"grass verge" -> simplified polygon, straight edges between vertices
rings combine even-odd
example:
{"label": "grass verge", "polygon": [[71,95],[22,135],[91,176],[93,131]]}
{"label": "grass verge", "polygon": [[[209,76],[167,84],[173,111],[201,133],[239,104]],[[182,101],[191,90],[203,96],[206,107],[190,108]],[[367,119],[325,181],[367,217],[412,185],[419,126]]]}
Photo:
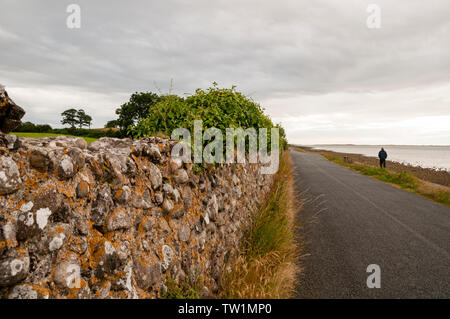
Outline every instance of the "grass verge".
{"label": "grass verge", "polygon": [[[14,132],[9,134],[15,135],[20,137],[31,138],[37,138],[50,137],[65,136],[69,136],[76,137],[78,136],[66,135],[51,133],[34,133],[18,132]],[[85,139],[87,143],[90,143],[95,141],[99,139],[96,138],[86,137],[81,137]]]}
{"label": "grass verge", "polygon": [[358,163],[351,163],[345,162],[343,158],[337,156],[321,154],[330,161],[358,172],[365,175],[370,176],[384,182],[396,185],[403,189],[407,190],[435,201],[442,204],[450,206],[450,192],[448,188],[422,181],[412,174],[405,172],[393,172],[386,169],[371,166]]}
{"label": "grass verge", "polygon": [[234,260],[232,265],[225,272],[221,282],[222,289],[221,298],[287,298],[291,296],[294,290],[296,273],[295,257],[296,247],[294,233],[294,224],[295,202],[291,159],[289,151],[285,151],[282,156],[278,172],[275,176],[270,196],[264,205],[255,216],[251,225],[245,234],[240,253]]}

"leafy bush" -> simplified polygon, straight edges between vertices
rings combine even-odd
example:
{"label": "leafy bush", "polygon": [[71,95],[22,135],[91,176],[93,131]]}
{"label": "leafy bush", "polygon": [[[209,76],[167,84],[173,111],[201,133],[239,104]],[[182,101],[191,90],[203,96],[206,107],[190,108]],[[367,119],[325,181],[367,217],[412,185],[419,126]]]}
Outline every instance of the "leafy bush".
{"label": "leafy bush", "polygon": [[52,132],[52,128],[50,125],[46,124],[38,124],[36,125],[31,122],[24,122],[19,125],[14,131],[15,132],[21,132],[40,133],[45,133]]}
{"label": "leafy bush", "polygon": [[[163,96],[160,101],[150,107],[148,116],[140,121],[136,126],[129,126],[128,133],[135,137],[151,136],[162,132],[170,137],[173,130],[177,128],[185,128],[193,132],[194,124],[194,120],[203,120],[203,130],[213,127],[220,129],[224,137],[226,128],[235,128],[242,127],[243,129],[252,128],[268,128],[268,146],[270,150],[270,129],[276,127],[268,116],[264,114],[264,109],[258,104],[251,99],[236,91],[234,86],[230,89],[220,89],[214,82],[214,86],[206,90],[201,89],[197,89],[194,95],[184,98],[174,95]],[[281,147],[287,147],[284,130],[278,125],[280,129]]]}

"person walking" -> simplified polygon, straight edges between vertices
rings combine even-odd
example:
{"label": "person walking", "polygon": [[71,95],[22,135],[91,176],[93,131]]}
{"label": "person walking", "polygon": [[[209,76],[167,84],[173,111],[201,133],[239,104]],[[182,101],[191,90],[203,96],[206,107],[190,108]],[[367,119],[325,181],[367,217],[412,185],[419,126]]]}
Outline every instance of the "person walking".
{"label": "person walking", "polygon": [[381,148],[381,149],[378,154],[378,155],[380,162],[380,168],[386,168],[386,162],[387,154],[385,150],[383,149],[385,148]]}

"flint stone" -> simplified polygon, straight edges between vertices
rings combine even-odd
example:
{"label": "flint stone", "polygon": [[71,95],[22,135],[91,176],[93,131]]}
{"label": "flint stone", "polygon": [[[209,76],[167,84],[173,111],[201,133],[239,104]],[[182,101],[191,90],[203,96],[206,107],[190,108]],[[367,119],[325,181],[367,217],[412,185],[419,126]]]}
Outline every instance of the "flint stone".
{"label": "flint stone", "polygon": [[113,206],[112,196],[110,187],[106,184],[104,184],[99,192],[95,201],[92,206],[90,219],[93,221],[96,226],[102,226],[104,222],[106,217]]}
{"label": "flint stone", "polygon": [[48,153],[46,150],[39,148],[35,148],[31,153],[29,158],[30,164],[32,167],[38,170],[43,172],[47,171],[51,163]]}
{"label": "flint stone", "polygon": [[143,266],[139,261],[134,269],[135,278],[138,286],[142,289],[146,290],[162,280],[161,264],[153,264],[149,266]]}
{"label": "flint stone", "polygon": [[28,255],[21,257],[11,257],[4,259],[0,262],[0,286],[9,286],[17,283],[21,281],[27,277],[29,270],[30,260]]}
{"label": "flint stone", "polygon": [[152,163],[150,163],[149,171],[151,184],[153,189],[155,190],[159,188],[162,184],[162,175],[158,167]]}
{"label": "flint stone", "polygon": [[58,177],[61,179],[67,179],[72,177],[75,173],[75,169],[73,161],[71,157],[67,155],[64,155],[61,159],[58,166]]}
{"label": "flint stone", "polygon": [[184,184],[188,182],[189,181],[189,177],[187,173],[184,169],[178,169],[173,176],[174,181],[179,184]]}
{"label": "flint stone", "polygon": [[190,234],[191,233],[190,228],[186,225],[182,225],[178,233],[178,236],[179,240],[183,242],[187,242],[189,240]]}
{"label": "flint stone", "polygon": [[119,208],[113,211],[113,212],[109,217],[106,222],[106,226],[108,231],[114,231],[120,229],[126,229],[131,228],[132,224],[129,212],[123,208]]}
{"label": "flint stone", "polygon": [[67,261],[63,261],[56,266],[53,275],[53,279],[56,285],[62,288],[77,288],[76,286],[80,279],[80,269],[79,265]]}
{"label": "flint stone", "polygon": [[19,171],[17,165],[13,159],[7,156],[0,156],[0,195],[4,195],[13,193],[18,189],[22,182]]}
{"label": "flint stone", "polygon": [[0,136],[1,140],[3,140],[3,144],[10,150],[14,150],[18,149],[21,145],[21,143],[19,139],[16,135],[4,135]]}

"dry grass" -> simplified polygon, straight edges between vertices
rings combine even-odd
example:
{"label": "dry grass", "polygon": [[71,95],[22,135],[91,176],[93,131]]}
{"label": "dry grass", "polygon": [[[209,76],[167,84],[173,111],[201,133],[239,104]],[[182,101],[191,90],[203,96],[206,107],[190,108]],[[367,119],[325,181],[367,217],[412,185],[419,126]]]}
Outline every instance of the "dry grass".
{"label": "dry grass", "polygon": [[271,299],[278,298],[287,298],[292,296],[295,287],[296,269],[296,245],[294,231],[294,220],[296,209],[300,206],[295,204],[291,158],[288,150],[282,156],[279,169],[275,177],[270,196],[259,212],[255,215],[253,223],[246,233],[244,242],[239,255],[227,269],[222,280],[222,298],[254,298],[258,299],[265,298]]}

